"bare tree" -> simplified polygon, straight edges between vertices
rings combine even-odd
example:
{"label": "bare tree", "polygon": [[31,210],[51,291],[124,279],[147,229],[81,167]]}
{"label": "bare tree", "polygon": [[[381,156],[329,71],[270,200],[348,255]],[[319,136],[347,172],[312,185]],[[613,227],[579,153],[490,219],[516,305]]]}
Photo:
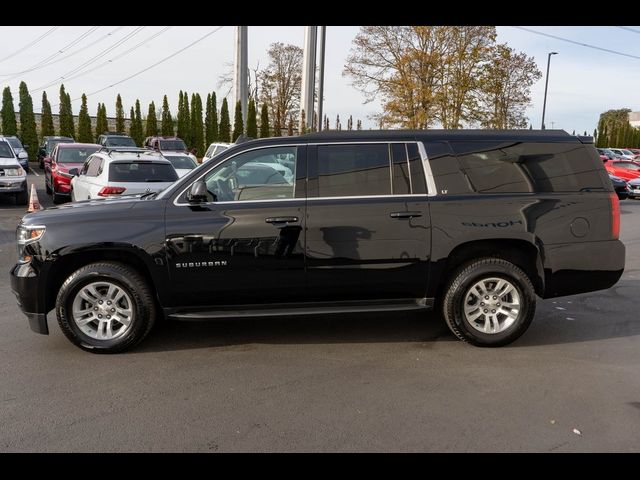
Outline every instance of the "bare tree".
{"label": "bare tree", "polygon": [[286,120],[290,115],[297,121],[300,102],[302,63],[303,51],[299,46],[279,43],[272,43],[268,51],[269,59],[269,66],[258,74],[261,84],[260,98],[262,102],[267,104],[274,122],[280,125],[286,125]]}
{"label": "bare tree", "polygon": [[[226,89],[226,91],[222,97],[226,97],[230,95],[233,88],[234,76],[234,62],[225,62],[225,70],[223,74],[219,76],[217,84],[217,89]],[[259,79],[260,75],[259,60],[255,67],[249,69],[248,86],[249,98],[253,98],[256,103],[258,103],[260,90]]]}

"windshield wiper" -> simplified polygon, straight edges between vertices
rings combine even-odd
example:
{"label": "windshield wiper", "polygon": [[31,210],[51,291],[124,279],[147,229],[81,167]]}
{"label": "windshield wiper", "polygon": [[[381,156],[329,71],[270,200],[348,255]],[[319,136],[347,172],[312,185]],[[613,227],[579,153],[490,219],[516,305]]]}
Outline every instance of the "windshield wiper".
{"label": "windshield wiper", "polygon": [[150,197],[155,196],[159,193],[157,192],[148,192],[146,193],[141,195],[140,198],[141,199]]}

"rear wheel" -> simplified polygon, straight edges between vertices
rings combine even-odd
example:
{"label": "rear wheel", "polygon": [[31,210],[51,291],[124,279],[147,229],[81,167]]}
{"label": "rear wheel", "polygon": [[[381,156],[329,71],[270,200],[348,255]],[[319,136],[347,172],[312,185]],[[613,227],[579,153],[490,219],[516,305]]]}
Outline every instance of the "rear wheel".
{"label": "rear wheel", "polygon": [[63,332],[70,341],[82,349],[94,353],[117,353],[131,348],[144,339],[151,329],[155,320],[156,310],[152,292],[145,279],[136,271],[124,265],[114,262],[102,262],[88,265],[77,270],[63,283],[56,300],[56,311],[58,322]]}
{"label": "rear wheel", "polygon": [[52,194],[52,190],[48,183],[47,182],[45,177],[45,189],[47,194]]}
{"label": "rear wheel", "polygon": [[497,258],[481,258],[463,266],[454,274],[447,288],[443,303],[443,313],[448,326],[458,338],[477,346],[496,347],[511,343],[521,336],[529,326],[535,314],[535,292],[530,280],[524,271],[515,265],[505,260]]}
{"label": "rear wheel", "polygon": [[60,204],[65,202],[66,200],[66,198],[56,193],[55,188],[51,191],[52,195],[52,200],[54,204]]}

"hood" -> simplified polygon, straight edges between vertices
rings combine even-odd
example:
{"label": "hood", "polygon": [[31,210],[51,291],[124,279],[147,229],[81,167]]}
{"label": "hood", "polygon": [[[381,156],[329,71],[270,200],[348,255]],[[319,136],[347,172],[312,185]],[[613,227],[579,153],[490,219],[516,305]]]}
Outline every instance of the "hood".
{"label": "hood", "polygon": [[0,167],[13,167],[17,168],[21,166],[20,165],[17,160],[18,159],[12,158],[0,157]]}

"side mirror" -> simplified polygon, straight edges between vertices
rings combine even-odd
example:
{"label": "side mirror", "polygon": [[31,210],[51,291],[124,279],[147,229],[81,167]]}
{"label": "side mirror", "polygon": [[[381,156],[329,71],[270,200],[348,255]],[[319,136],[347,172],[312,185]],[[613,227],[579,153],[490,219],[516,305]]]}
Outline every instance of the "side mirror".
{"label": "side mirror", "polygon": [[46,157],[46,152],[44,148],[40,148],[39,151],[39,155],[44,157],[45,155]]}
{"label": "side mirror", "polygon": [[19,158],[17,159],[23,160],[28,158],[28,153],[24,151],[20,151],[17,156]]}
{"label": "side mirror", "polygon": [[68,173],[71,175],[75,177],[79,176],[79,172],[78,168],[71,168]]}
{"label": "side mirror", "polygon": [[200,179],[192,184],[187,193],[187,201],[190,203],[204,203],[208,201],[207,193],[207,188],[205,182]]}

